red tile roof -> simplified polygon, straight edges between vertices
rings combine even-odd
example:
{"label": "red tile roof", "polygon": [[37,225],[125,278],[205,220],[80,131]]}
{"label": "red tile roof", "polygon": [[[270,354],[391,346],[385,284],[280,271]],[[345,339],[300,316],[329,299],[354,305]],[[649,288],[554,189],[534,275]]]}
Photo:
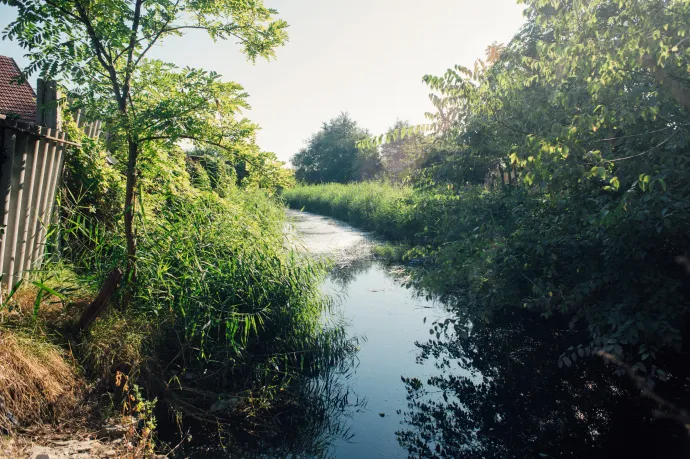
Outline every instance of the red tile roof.
{"label": "red tile roof", "polygon": [[18,115],[22,120],[35,123],[37,118],[36,99],[35,93],[31,86],[26,82],[20,85],[16,85],[15,79],[21,73],[13,58],[0,56],[0,114],[11,114]]}

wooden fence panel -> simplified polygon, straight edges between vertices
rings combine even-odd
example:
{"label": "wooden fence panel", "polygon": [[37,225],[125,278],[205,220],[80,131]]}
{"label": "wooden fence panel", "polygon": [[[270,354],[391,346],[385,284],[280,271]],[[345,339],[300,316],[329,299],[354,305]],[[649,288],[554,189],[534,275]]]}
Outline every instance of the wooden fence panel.
{"label": "wooden fence panel", "polygon": [[[56,83],[39,79],[37,86],[37,125],[9,119],[4,115],[0,115],[0,227],[4,230],[0,238],[0,301],[2,297],[2,288],[11,289],[24,274],[40,267],[45,253],[45,237],[52,217],[56,192],[62,172],[66,148],[70,146],[80,148],[80,144],[68,140],[62,128],[62,117],[61,106],[64,102]],[[88,121],[80,109],[71,116],[79,129],[87,136],[98,140],[102,132],[101,121]]]}
{"label": "wooden fence panel", "polygon": [[0,242],[0,269],[3,273],[1,280],[2,284],[7,285],[5,273],[5,255],[7,251],[7,239],[11,200],[11,184],[13,165],[15,154],[15,148],[18,132],[2,127],[3,135],[3,142],[2,159],[0,159],[2,177],[0,177],[0,192],[2,209],[0,209],[2,213],[2,227],[3,231],[2,238]]}
{"label": "wooden fence panel", "polygon": [[0,202],[4,232],[1,237],[0,248],[0,267],[2,275],[1,285],[9,290],[27,272],[40,266],[44,254],[46,231],[52,215],[56,192],[63,166],[65,151],[68,145],[80,146],[66,140],[66,133],[6,119],[0,115],[0,137],[2,141],[2,156],[0,160]]}

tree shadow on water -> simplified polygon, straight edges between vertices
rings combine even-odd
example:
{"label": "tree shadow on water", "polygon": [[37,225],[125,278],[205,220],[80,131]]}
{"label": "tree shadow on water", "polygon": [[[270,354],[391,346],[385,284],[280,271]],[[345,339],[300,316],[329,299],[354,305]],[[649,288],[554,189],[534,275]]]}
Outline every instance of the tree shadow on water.
{"label": "tree shadow on water", "polygon": [[449,320],[433,324],[431,340],[417,344],[420,351],[418,362],[434,361],[437,373],[426,381],[403,378],[407,390],[408,407],[403,428],[397,433],[399,442],[412,457],[444,458],[567,457],[689,457],[688,433],[680,424],[652,418],[653,404],[639,395],[628,378],[616,376],[612,367],[590,351],[573,349],[578,361],[561,368],[557,365],[558,356],[571,345],[582,342],[577,333],[555,320],[547,320],[521,308],[507,308],[496,313],[490,321]]}

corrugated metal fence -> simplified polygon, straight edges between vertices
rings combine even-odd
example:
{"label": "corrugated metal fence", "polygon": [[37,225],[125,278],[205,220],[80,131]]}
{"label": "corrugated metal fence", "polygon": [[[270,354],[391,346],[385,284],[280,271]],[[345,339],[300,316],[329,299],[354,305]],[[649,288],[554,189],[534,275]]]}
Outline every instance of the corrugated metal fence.
{"label": "corrugated metal fence", "polygon": [[[0,115],[0,144],[2,148],[0,160],[0,197],[3,232],[0,243],[0,267],[2,275],[1,285],[9,290],[24,274],[40,267],[44,255],[46,233],[52,214],[56,191],[60,179],[67,148],[82,146],[67,139],[65,132],[24,122],[7,119],[4,115]],[[91,137],[96,138],[100,135],[100,123],[83,124],[83,120],[81,128]],[[78,112],[76,118],[78,125],[81,120]]]}

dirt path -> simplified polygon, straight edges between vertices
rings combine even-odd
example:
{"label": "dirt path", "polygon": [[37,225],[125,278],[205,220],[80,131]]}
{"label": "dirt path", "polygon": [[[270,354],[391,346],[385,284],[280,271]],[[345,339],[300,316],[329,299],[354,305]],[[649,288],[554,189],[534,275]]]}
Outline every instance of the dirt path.
{"label": "dirt path", "polygon": [[66,440],[39,440],[39,443],[35,443],[31,440],[23,438],[0,439],[0,459],[17,459],[21,458],[34,459],[91,459],[120,458],[126,456],[126,451],[121,442],[115,442],[103,443],[97,440],[88,439],[82,440],[78,439]]}

